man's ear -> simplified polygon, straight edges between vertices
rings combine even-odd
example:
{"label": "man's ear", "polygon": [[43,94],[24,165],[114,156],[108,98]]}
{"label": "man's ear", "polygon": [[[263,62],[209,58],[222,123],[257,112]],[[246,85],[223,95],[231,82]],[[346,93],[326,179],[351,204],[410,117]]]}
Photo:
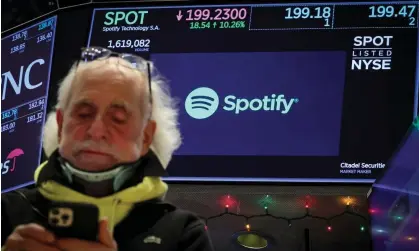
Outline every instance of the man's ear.
{"label": "man's ear", "polygon": [[155,121],[153,120],[149,120],[145,128],[144,127],[143,138],[143,145],[142,149],[141,156],[143,156],[148,152],[153,141],[154,136],[156,129],[157,126]]}
{"label": "man's ear", "polygon": [[58,135],[57,135],[58,137],[58,142],[60,142],[61,138],[62,129],[63,125],[63,113],[61,109],[57,109],[56,114],[56,118],[58,129],[58,133],[57,131]]}

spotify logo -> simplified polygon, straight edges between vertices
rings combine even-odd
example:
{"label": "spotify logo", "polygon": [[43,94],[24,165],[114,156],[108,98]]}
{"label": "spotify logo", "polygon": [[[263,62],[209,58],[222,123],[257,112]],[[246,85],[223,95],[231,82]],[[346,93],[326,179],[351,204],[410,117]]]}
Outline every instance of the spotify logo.
{"label": "spotify logo", "polygon": [[193,118],[198,119],[205,119],[209,117],[214,114],[218,107],[219,103],[219,98],[216,92],[210,88],[205,87],[201,87],[192,91],[187,97],[185,101],[185,109],[188,114]]}
{"label": "spotify logo", "polygon": [[[271,94],[253,98],[250,99],[229,94],[223,98],[222,110],[229,112],[235,115],[239,115],[244,112],[273,112],[285,115],[291,111],[295,104],[299,103],[299,98],[286,98],[284,94]],[[185,101],[185,107],[186,111],[192,118],[199,119],[205,119],[213,115],[217,110],[219,106],[219,96],[213,89],[206,87],[201,87],[192,91],[187,97]]]}

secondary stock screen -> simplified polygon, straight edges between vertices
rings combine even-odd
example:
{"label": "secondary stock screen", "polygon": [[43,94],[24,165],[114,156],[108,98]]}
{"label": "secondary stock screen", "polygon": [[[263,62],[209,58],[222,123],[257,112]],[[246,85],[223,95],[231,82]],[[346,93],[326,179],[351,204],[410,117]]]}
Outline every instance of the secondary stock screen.
{"label": "secondary stock screen", "polygon": [[50,71],[54,41],[56,22],[56,16],[33,25],[11,35],[1,39],[1,58],[2,62],[1,77],[1,139],[2,143],[1,154],[1,190],[4,192],[33,183],[33,177],[35,169],[39,165],[42,151],[41,144],[42,129],[44,124],[48,92]]}
{"label": "secondary stock screen", "polygon": [[[396,146],[393,142],[389,120],[397,120],[399,115],[389,111],[402,108],[412,114],[417,112],[416,67],[418,32],[418,4],[410,2],[400,3],[346,3],[179,6],[157,6],[94,10],[88,45],[105,47],[117,52],[131,53],[150,57],[159,71],[168,81],[172,94],[179,100],[180,126],[184,141],[169,167],[170,180],[225,181],[286,181],[371,182],[385,167],[385,163]],[[393,98],[407,100],[403,104],[392,102]]]}

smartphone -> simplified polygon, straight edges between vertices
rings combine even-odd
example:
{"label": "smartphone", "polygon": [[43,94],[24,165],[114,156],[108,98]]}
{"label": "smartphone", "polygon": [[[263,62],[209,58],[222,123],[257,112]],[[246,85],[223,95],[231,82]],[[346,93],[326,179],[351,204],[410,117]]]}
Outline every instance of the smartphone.
{"label": "smartphone", "polygon": [[55,202],[49,207],[48,214],[48,222],[49,230],[55,234],[59,238],[74,238],[91,241],[97,241],[97,239],[99,228],[99,209],[95,205],[84,203]]}

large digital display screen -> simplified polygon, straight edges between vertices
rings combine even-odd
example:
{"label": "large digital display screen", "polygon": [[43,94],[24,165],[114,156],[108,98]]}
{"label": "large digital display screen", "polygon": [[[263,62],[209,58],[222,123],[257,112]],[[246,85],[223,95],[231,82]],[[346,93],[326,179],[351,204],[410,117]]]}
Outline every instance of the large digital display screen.
{"label": "large digital display screen", "polygon": [[[339,154],[341,116],[345,75],[345,53],[341,51],[327,52],[298,52],[210,53],[158,54],[151,56],[163,73],[175,86],[178,82],[182,87],[172,87],[174,95],[182,98],[186,113],[180,118],[185,142],[176,154],[183,155],[278,156],[335,156]],[[223,134],[216,137],[211,133],[214,129]],[[231,125],[240,125],[240,129],[234,129]],[[227,143],[220,145],[220,139]],[[311,121],[308,126],[304,120]],[[201,77],[197,82],[196,75]],[[259,83],[256,89],[254,83]],[[298,71],[294,70],[298,64]]]}
{"label": "large digital display screen", "polygon": [[39,23],[33,25],[11,35],[1,39],[1,58],[2,62],[1,75],[1,160],[1,191],[6,192],[33,183],[33,177],[34,171],[40,162],[42,154],[41,141],[47,102],[50,72],[54,41],[56,22],[56,17],[52,17]]}
{"label": "large digital display screen", "polygon": [[[131,53],[150,57],[159,71],[168,81],[172,94],[179,100],[180,126],[184,141],[170,165],[168,180],[195,181],[372,182],[386,167],[386,162],[396,146],[392,134],[392,125],[387,121],[398,121],[400,115],[393,112],[395,108],[417,114],[417,92],[418,2],[330,3],[174,6],[147,6],[128,8],[94,9],[88,45],[105,47],[117,52]],[[406,102],[393,102],[402,99]]]}
{"label": "large digital display screen", "polygon": [[419,229],[418,225],[419,219],[419,116],[410,128],[405,139],[389,163],[389,168],[377,182],[373,184],[372,192],[369,198],[369,202],[371,215],[371,231],[374,251],[414,251],[419,250]]}

